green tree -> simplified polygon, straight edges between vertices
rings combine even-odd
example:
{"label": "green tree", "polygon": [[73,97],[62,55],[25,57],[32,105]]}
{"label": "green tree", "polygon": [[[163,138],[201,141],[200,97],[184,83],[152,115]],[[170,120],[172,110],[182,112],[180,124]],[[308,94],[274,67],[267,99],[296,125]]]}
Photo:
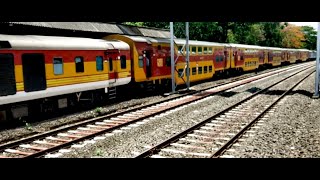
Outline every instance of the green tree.
{"label": "green tree", "polygon": [[261,45],[265,40],[264,32],[262,24],[258,23],[256,23],[251,25],[245,40],[245,44],[254,45]]}
{"label": "green tree", "polygon": [[[224,23],[212,22],[190,22],[189,25],[189,39],[196,40],[208,41],[219,42],[226,42],[227,36],[227,31],[223,29]],[[151,27],[165,29],[169,29],[170,27],[170,23],[168,22],[127,22],[124,24],[133,25],[144,27]],[[185,22],[174,22],[174,35],[178,38],[185,38]]]}
{"label": "green tree", "polygon": [[[274,47],[281,47],[283,37],[281,33],[281,30],[288,26],[288,23],[270,22],[189,22],[189,39],[194,40],[209,41],[213,42],[230,43],[236,43],[258,45]],[[125,24],[147,27],[151,27],[165,29],[170,29],[170,22],[126,22]],[[185,38],[185,22],[174,22],[174,35],[178,38]]]}
{"label": "green tree", "polygon": [[260,44],[264,46],[275,47],[282,47],[281,45],[282,41],[282,37],[281,30],[283,27],[279,22],[265,22],[261,23],[263,27],[264,34],[265,40]]}
{"label": "green tree", "polygon": [[234,35],[236,42],[242,44],[246,44],[246,40],[248,35],[250,31],[250,26],[254,23],[250,22],[234,22],[229,24],[229,27],[232,31]]}
{"label": "green tree", "polygon": [[302,26],[301,29],[302,33],[303,32],[305,40],[302,47],[310,50],[316,50],[317,36],[317,32],[313,27],[309,26]]}

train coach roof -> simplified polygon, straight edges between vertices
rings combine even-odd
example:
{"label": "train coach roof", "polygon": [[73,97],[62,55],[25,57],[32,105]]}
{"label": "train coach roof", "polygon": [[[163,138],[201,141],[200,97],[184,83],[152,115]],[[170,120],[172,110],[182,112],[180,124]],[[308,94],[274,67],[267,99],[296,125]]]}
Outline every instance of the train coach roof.
{"label": "train coach roof", "polygon": [[[101,50],[114,49],[114,46],[122,48],[129,49],[129,47],[124,45],[120,45],[120,42],[111,41],[97,39],[83,38],[68,37],[48,36],[25,35],[6,35],[0,34],[0,41],[6,41],[10,43],[11,48],[16,49],[25,49],[54,50]],[[121,43],[126,44],[122,42],[121,42]]]}
{"label": "train coach roof", "polygon": [[264,47],[256,45],[250,45],[240,44],[230,43],[228,44],[232,47],[245,48],[263,49],[266,49],[268,47]]}
{"label": "train coach roof", "polygon": [[[228,44],[222,43],[213,42],[203,41],[189,40],[189,45],[204,46],[229,46]],[[175,43],[179,45],[182,45],[186,43],[186,40],[184,39],[174,39]]]}
{"label": "train coach roof", "polygon": [[130,48],[128,44],[124,42],[116,40],[103,40],[106,41],[108,43],[112,44],[112,45],[115,49],[124,50],[129,50]]}
{"label": "train coach roof", "polygon": [[135,42],[145,42],[150,44],[155,43],[170,43],[170,39],[166,38],[159,38],[147,37],[139,36],[135,36],[123,35],[128,38],[129,38]]}
{"label": "train coach roof", "polygon": [[282,51],[280,50],[285,50],[285,49],[277,47],[262,47],[268,50],[277,50]]}
{"label": "train coach roof", "polygon": [[298,49],[296,50],[303,51],[310,51],[307,49]]}

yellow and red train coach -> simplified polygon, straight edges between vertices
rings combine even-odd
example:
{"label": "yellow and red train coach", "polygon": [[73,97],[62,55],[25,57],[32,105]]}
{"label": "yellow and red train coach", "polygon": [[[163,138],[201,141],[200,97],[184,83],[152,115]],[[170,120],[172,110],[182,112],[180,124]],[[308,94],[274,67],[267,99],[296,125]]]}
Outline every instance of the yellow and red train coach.
{"label": "yellow and red train coach", "polygon": [[[1,42],[0,55],[0,106],[4,106],[8,104],[25,102],[30,100],[42,99],[61,96],[73,93],[77,93],[78,101],[84,92],[90,91],[95,95],[99,95],[108,91],[108,87],[123,85],[129,83],[131,79],[130,68],[130,57],[129,46],[125,43],[121,42],[82,38],[57,37],[37,36],[26,35],[22,36],[8,35],[0,35]],[[56,99],[55,104],[60,108],[67,107],[70,101],[69,97],[63,97]],[[28,114],[28,106],[26,102],[25,106],[21,105],[16,109],[17,114]],[[0,115],[5,116],[6,112],[0,110]],[[12,108],[14,114],[16,108]]]}
{"label": "yellow and red train coach", "polygon": [[[230,67],[229,53],[227,50],[227,45],[222,43],[218,43],[199,41],[189,40],[189,62],[190,82],[198,81],[206,79],[210,79],[216,73],[221,73]],[[177,71],[175,74],[175,80],[177,84],[182,84],[186,82],[186,70],[187,72],[186,65],[185,57],[186,55],[185,40],[181,39],[174,39],[177,46],[178,51],[174,53],[178,53],[177,57],[176,67]]]}

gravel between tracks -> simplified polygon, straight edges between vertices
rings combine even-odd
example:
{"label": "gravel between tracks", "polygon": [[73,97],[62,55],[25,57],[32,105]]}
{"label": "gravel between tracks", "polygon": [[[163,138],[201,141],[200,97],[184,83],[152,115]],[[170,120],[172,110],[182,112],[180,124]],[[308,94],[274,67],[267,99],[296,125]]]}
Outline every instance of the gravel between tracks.
{"label": "gravel between tracks", "polygon": [[280,76],[274,76],[272,79],[255,82],[232,90],[218,95],[213,96],[209,99],[197,104],[191,105],[178,111],[172,113],[168,115],[151,120],[145,124],[139,126],[114,135],[91,145],[87,145],[80,149],[76,149],[70,153],[66,153],[61,157],[132,157],[134,156],[133,152],[141,152],[147,149],[143,146],[152,146],[189,127],[215,114],[220,110],[225,108],[261,89],[266,87],[276,81],[288,76],[289,75],[284,75]]}
{"label": "gravel between tracks", "polygon": [[[99,115],[96,110],[86,111],[81,113],[77,113],[63,117],[51,119],[44,122],[35,123],[28,126],[12,129],[4,130],[0,132],[0,143],[4,143],[10,141],[19,139],[28,136],[44,132],[60,127],[65,126],[69,124],[75,123],[85,119],[92,118]],[[153,97],[148,97],[140,99],[134,99],[127,101],[111,105],[105,107],[101,107],[101,111],[100,114],[107,114],[111,112],[119,112],[130,109],[150,103],[166,99],[161,96],[151,96]],[[170,98],[177,95],[175,95],[165,98]]]}
{"label": "gravel between tracks", "polygon": [[[32,135],[44,132],[53,129],[77,122],[85,119],[90,118],[97,116],[97,111],[93,110],[86,111],[51,119],[37,123],[33,123],[27,126],[23,127],[18,127],[13,129],[9,129],[0,131],[0,142],[1,144],[22,138]],[[110,112],[118,112],[133,108],[154,102],[159,101],[179,95],[172,95],[168,97],[164,97],[159,95],[157,96],[153,96],[137,99],[133,99],[115,104],[106,106],[101,108],[101,114],[107,114]],[[196,90],[212,86],[220,82],[224,81],[228,81],[234,78],[225,79],[208,82],[203,83],[192,86],[193,89]],[[282,68],[293,66],[294,65],[289,65],[291,66],[280,67],[266,70],[258,73],[259,74],[267,72],[276,70]],[[250,75],[255,73],[250,73],[235,77],[238,78]]]}
{"label": "gravel between tracks", "polygon": [[291,95],[285,97],[280,101],[281,105],[276,107],[273,114],[268,113],[270,117],[265,120],[264,125],[260,127],[253,137],[246,138],[244,142],[239,142],[240,146],[238,147],[231,147],[237,151],[230,153],[225,153],[237,157],[247,158],[249,157],[268,158],[295,158],[299,157],[302,158],[313,157],[320,158],[320,123],[319,119],[320,115],[319,107],[320,99],[313,99],[311,98],[314,93],[314,88],[315,74],[312,74],[297,87],[296,87]]}

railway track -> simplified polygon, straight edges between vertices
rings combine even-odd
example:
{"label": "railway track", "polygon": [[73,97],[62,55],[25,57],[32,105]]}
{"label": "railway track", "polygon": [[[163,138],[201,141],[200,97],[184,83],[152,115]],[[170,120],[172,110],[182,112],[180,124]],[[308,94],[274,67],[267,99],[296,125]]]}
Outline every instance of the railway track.
{"label": "railway track", "polygon": [[[73,144],[94,138],[94,139],[105,138],[96,136],[113,131],[150,117],[157,115],[164,112],[192,102],[200,100],[204,98],[223,91],[255,81],[281,72],[288,71],[288,69],[283,69],[263,74],[243,80],[231,83],[220,85],[218,87],[212,88],[198,92],[192,92],[188,95],[184,95],[148,105],[132,109],[127,111],[91,119],[78,123],[72,125],[67,127],[61,128],[37,135],[2,145],[0,145],[1,158],[17,157],[20,158],[24,157],[28,158],[37,157],[41,157],[49,153],[54,152],[73,145]],[[299,66],[298,68],[306,67],[309,68],[312,66]]]}
{"label": "railway track", "polygon": [[[205,120],[191,127],[180,133],[175,135],[137,155],[135,158],[144,158],[148,157],[153,158],[182,157],[201,157],[212,158],[223,157],[223,154],[246,133],[249,135],[255,132],[255,129],[260,127],[254,125],[259,121],[263,123],[263,118],[265,114],[298,85],[316,71],[314,70],[302,78],[279,96],[276,92],[269,91],[269,89],[281,83],[287,82],[294,76],[299,75],[301,71],[290,76],[271,85],[266,88],[261,90],[233,105],[219,112]],[[261,101],[261,95],[276,95],[276,97],[270,98],[262,102]]]}

